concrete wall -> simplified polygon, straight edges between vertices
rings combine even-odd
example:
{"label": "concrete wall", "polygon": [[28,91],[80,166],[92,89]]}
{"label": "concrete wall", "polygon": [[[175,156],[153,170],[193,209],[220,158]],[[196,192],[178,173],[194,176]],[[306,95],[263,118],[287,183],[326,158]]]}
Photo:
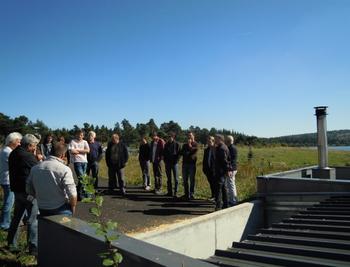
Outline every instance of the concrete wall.
{"label": "concrete wall", "polygon": [[234,207],[219,211],[182,222],[173,224],[160,230],[156,230],[145,233],[133,235],[133,237],[150,243],[191,257],[204,259],[213,255],[216,249],[226,249],[232,246],[232,241],[239,241],[243,239],[249,234],[254,233],[258,228],[262,227],[263,219],[263,211],[262,202],[258,200],[241,204]]}
{"label": "concrete wall", "polygon": [[[106,245],[100,236],[96,236],[94,229],[89,226],[87,222],[74,218],[68,218],[64,216],[52,216],[39,219],[38,252],[39,250],[38,261],[38,266],[43,267],[77,267],[81,266],[88,267],[93,267],[102,266],[102,262],[98,254],[106,251]],[[111,244],[123,255],[123,260],[119,267],[181,267],[185,266],[202,267],[214,267],[214,265],[195,259],[177,253],[124,235],[120,234],[119,239]]]}

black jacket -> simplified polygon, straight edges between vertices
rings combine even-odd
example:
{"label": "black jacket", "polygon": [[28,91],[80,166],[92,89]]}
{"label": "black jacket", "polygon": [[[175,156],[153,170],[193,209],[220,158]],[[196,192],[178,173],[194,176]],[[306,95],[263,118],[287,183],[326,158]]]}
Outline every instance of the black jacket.
{"label": "black jacket", "polygon": [[21,193],[25,193],[26,180],[30,173],[31,168],[37,164],[38,162],[35,156],[31,153],[21,146],[19,146],[11,152],[8,163],[9,165],[9,169],[10,185],[11,191]]}
{"label": "black jacket", "polygon": [[117,144],[114,143],[109,141],[105,157],[107,166],[110,167],[114,167],[120,169],[124,168],[128,160],[129,154],[128,156],[128,151],[126,145],[121,142]]}
{"label": "black jacket", "polygon": [[183,163],[188,164],[195,164],[197,160],[198,143],[194,142],[192,144],[192,147],[189,147],[188,143],[183,144],[182,148],[181,153],[183,157]]}
{"label": "black jacket", "polygon": [[232,171],[236,171],[237,169],[237,153],[238,155],[236,147],[232,144],[228,146],[229,151],[230,153],[230,157],[231,169]]}
{"label": "black jacket", "polygon": [[225,144],[221,144],[216,147],[215,160],[215,173],[216,177],[221,177],[227,174],[227,172],[231,170],[230,156],[229,151],[226,145]]}
{"label": "black jacket", "polygon": [[149,143],[145,143],[147,144],[140,144],[139,149],[139,158],[138,156],[139,161],[149,161],[151,156],[151,148]]}
{"label": "black jacket", "polygon": [[163,158],[165,163],[168,164],[177,164],[179,160],[180,156],[180,145],[177,141],[171,142],[173,143],[168,142],[165,144],[163,152]]}
{"label": "black jacket", "polygon": [[202,167],[203,173],[207,176],[214,176],[215,174],[215,149],[212,149],[211,156],[209,162],[209,152],[211,149],[209,146],[204,150],[203,160],[203,164]]}

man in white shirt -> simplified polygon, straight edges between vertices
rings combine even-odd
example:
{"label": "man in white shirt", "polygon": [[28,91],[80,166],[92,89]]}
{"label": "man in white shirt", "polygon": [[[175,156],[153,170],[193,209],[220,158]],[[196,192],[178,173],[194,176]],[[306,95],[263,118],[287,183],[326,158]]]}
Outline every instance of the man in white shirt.
{"label": "man in white shirt", "polygon": [[32,168],[26,183],[26,190],[27,194],[31,195],[37,199],[38,206],[40,211],[40,215],[45,216],[61,214],[70,215],[74,214],[77,201],[77,193],[71,169],[65,165],[64,159],[67,149],[66,145],[60,143],[55,145],[54,154],[50,156],[44,161],[33,167]]}
{"label": "man in white shirt", "polygon": [[5,143],[5,147],[1,150],[0,155],[0,183],[3,190],[3,202],[0,220],[0,229],[6,230],[9,228],[11,220],[11,212],[14,202],[14,193],[10,189],[9,171],[8,160],[9,156],[13,149],[19,146],[22,138],[21,134],[17,132],[14,132],[9,134],[6,138]]}
{"label": "man in white shirt", "polygon": [[90,149],[87,141],[83,140],[84,135],[83,131],[79,129],[79,130],[76,131],[75,136],[76,138],[71,141],[68,148],[70,153],[70,160],[72,164],[73,162],[75,172],[77,176],[78,180],[77,190],[78,192],[78,199],[82,199],[87,196],[84,190],[83,186],[81,182],[82,177],[86,174],[88,160],[87,162],[87,155],[90,151]]}

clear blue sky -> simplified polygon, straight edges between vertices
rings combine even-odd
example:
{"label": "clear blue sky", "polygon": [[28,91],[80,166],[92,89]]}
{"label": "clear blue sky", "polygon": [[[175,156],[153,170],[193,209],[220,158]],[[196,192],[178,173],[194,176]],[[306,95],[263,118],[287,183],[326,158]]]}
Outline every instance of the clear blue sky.
{"label": "clear blue sky", "polygon": [[24,114],[32,121],[41,119],[51,128],[68,127],[85,122],[111,127],[126,117],[133,125],[154,118],[157,124],[173,120],[185,128],[191,126],[224,128],[259,136],[276,136],[316,131],[316,125],[313,107],[319,105],[329,105],[328,129],[349,129],[350,73],[350,0],[340,0],[158,0],[93,1],[89,0],[32,1],[0,0],[0,111],[12,117]]}

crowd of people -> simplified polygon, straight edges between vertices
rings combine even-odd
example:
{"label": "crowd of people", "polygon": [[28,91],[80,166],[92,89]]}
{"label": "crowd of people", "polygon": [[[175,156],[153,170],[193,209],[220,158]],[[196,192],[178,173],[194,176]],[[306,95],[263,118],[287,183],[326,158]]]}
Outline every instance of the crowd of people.
{"label": "crowd of people", "polygon": [[[30,134],[22,135],[16,132],[11,133],[6,137],[5,144],[0,152],[0,183],[3,190],[3,203],[0,220],[0,228],[8,231],[7,242],[11,250],[17,250],[17,240],[20,223],[24,220],[27,225],[27,236],[29,252],[36,256],[37,250],[37,216],[46,216],[60,214],[73,215],[78,201],[89,196],[84,189],[83,177],[87,174],[94,178],[94,187],[98,189],[99,177],[99,163],[103,157],[103,146],[96,140],[96,133],[90,130],[85,141],[83,130],[77,130],[74,137],[67,146],[64,137],[59,137],[55,143],[53,135],[49,134],[40,142],[41,136]],[[162,167],[164,163],[167,180],[167,196],[178,198],[179,180],[179,161],[182,156],[182,172],[184,195],[180,198],[188,201],[194,199],[197,161],[197,157],[199,146],[193,133],[189,132],[187,136],[187,142],[182,145],[176,141],[176,134],[171,132],[165,141],[154,132],[150,143],[145,135],[140,140],[138,158],[142,173],[143,185],[146,191],[151,190],[150,164],[152,165],[154,180],[154,194],[162,194]],[[237,195],[235,183],[235,176],[237,172],[237,150],[232,136],[208,136],[203,158],[203,171],[207,178],[210,187],[212,200],[215,201],[216,210],[233,206],[237,201]],[[122,196],[126,195],[125,167],[129,158],[128,148],[120,139],[120,135],[116,133],[112,135],[105,151],[105,159],[108,170],[108,189],[111,194],[117,188]],[[77,178],[76,186],[70,166],[71,163]],[[14,204],[14,209],[12,218],[11,213]]]}

